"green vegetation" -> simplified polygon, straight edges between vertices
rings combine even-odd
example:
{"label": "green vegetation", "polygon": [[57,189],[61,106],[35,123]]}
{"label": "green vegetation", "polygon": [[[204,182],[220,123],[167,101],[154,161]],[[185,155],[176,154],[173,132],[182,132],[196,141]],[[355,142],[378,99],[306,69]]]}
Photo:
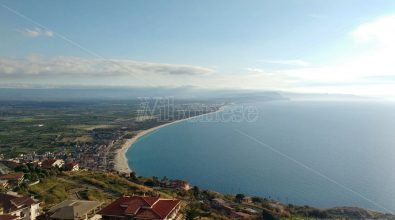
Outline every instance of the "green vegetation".
{"label": "green vegetation", "polygon": [[59,203],[69,197],[69,193],[72,189],[80,187],[78,184],[72,182],[68,182],[59,178],[53,177],[49,178],[47,178],[43,180],[39,184],[29,187],[28,188],[28,192],[34,195],[46,204],[51,205]]}
{"label": "green vegetation", "polygon": [[[116,105],[112,102],[106,102],[1,102],[0,116],[0,153],[10,156],[14,156],[21,153],[26,153],[35,151],[39,153],[50,151],[62,151],[75,144],[87,142],[94,142],[96,133],[93,131],[99,129],[109,129],[122,126],[120,122],[130,120],[136,116],[136,109],[139,104],[135,101],[126,102],[121,105]],[[136,126],[130,123],[125,125],[130,127],[133,130]],[[115,130],[114,137],[118,134]]]}
{"label": "green vegetation", "polygon": [[[90,171],[66,172],[58,168],[43,169],[32,164],[17,166],[11,162],[3,161],[0,165],[0,170],[7,170],[12,169],[19,172],[24,172],[26,181],[14,190],[28,196],[34,196],[43,202],[42,206],[46,209],[66,199],[83,199],[101,201],[107,203],[123,195],[136,195],[159,196],[166,198],[180,198],[186,205],[183,212],[186,219],[232,219],[235,212],[249,213],[260,219],[292,219],[347,218],[351,219],[360,218],[371,218],[394,219],[394,216],[357,208],[345,208],[319,209],[306,206],[287,205],[269,199],[258,197],[252,197],[252,202],[243,200],[246,196],[242,194],[228,195],[201,189],[195,186],[189,191],[163,187],[163,183],[167,181],[167,177],[160,180],[155,177],[137,177],[133,174],[129,177],[121,176],[115,173]],[[131,137],[134,131],[153,127],[160,123],[150,118],[144,121],[135,120],[139,106],[137,101],[94,101],[87,102],[0,102],[0,154],[10,157],[23,153],[35,152],[40,153],[49,151],[54,152],[70,152],[73,146],[85,144],[91,146],[105,144],[117,140],[112,147],[117,148],[122,144],[121,137]],[[217,204],[217,200],[222,200],[224,204]],[[91,151],[96,153],[95,148]],[[194,112],[200,114],[205,112]],[[175,118],[179,118],[176,114]]]}
{"label": "green vegetation", "polygon": [[[72,102],[38,101],[0,101],[0,154],[4,154],[9,157],[13,157],[23,153],[65,152],[69,151],[72,146],[84,144],[95,145],[108,145],[111,141],[116,140],[124,135],[129,135],[134,131],[150,128],[162,124],[155,119],[162,113],[160,107],[151,112],[153,116],[146,117],[146,120],[137,120],[138,110],[141,110],[140,100],[118,101],[100,100],[102,101],[76,101]],[[189,109],[189,115],[173,106],[174,108],[169,114],[168,121],[184,118],[190,116],[206,113],[207,109]],[[184,106],[188,104],[188,101],[184,100],[178,106]]]}
{"label": "green vegetation", "polygon": [[65,173],[63,177],[76,182],[80,184],[92,186],[103,191],[105,191],[111,194],[120,196],[121,195],[138,194],[142,194],[152,192],[152,189],[129,181],[126,179],[119,176],[115,174],[110,173],[92,172],[81,171],[74,173]]}
{"label": "green vegetation", "polygon": [[[345,208],[319,209],[307,206],[286,205],[266,198],[254,197],[250,200],[245,200],[246,196],[242,194],[232,195],[226,195],[216,192],[200,189],[196,186],[187,191],[180,189],[163,187],[168,180],[167,178],[158,179],[157,177],[136,177],[133,173],[128,177],[109,172],[87,171],[66,172],[58,168],[42,169],[31,164],[19,166],[14,168],[14,170],[24,172],[27,181],[17,188],[16,191],[27,196],[33,196],[42,201],[43,208],[46,209],[66,199],[80,199],[102,201],[106,204],[123,195],[135,195],[158,196],[165,198],[178,198],[182,200],[184,205],[182,211],[186,219],[234,219],[234,213],[239,212],[248,213],[258,219],[320,219],[324,218],[333,219],[345,218],[352,219],[358,218],[385,219],[395,219],[394,216],[358,208]],[[29,184],[36,180],[40,180],[38,184]],[[224,203],[219,204],[217,200],[221,200]]]}

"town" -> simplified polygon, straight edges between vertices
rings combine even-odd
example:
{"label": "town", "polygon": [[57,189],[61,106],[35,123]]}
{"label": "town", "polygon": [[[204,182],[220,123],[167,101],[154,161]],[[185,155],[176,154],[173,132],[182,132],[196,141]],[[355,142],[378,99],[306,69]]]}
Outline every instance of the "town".
{"label": "town", "polygon": [[283,204],[269,198],[251,197],[242,194],[232,195],[225,195],[207,190],[203,190],[182,180],[173,180],[166,178],[136,176],[135,172],[125,173],[86,168],[74,160],[67,159],[68,155],[61,153],[48,153],[42,154],[28,154],[10,158],[0,155],[0,220],[72,219],[162,219],[271,219],[312,218],[316,219],[327,218],[341,218],[345,216],[352,218],[362,215],[367,218],[376,219],[392,219],[392,215],[356,208],[349,208],[317,209],[312,207]]}
{"label": "town", "polygon": [[[0,165],[2,173],[0,177],[0,219],[4,220],[23,219],[21,220],[48,219],[161,219],[190,219],[187,207],[191,196],[195,199],[210,198],[210,203],[220,212],[224,212],[234,218],[255,219],[259,212],[252,208],[247,208],[243,211],[231,208],[225,201],[219,198],[211,198],[208,192],[200,192],[199,188],[191,186],[188,182],[180,180],[159,179],[155,177],[151,178],[136,177],[134,173],[121,175],[108,171],[108,181],[114,181],[113,186],[119,184],[114,180],[117,179],[125,183],[128,188],[134,192],[130,195],[124,195],[118,192],[114,193],[113,200],[84,200],[90,197],[86,195],[85,188],[69,190],[74,192],[62,201],[57,199],[53,200],[34,194],[32,188],[39,188],[49,179],[56,178],[63,179],[75,175],[95,175],[94,171],[83,168],[76,162],[66,162],[62,159],[54,159],[55,154],[48,153],[44,159],[42,155],[32,158],[25,155],[12,159],[1,158]],[[87,187],[102,191],[109,189],[94,181],[89,183],[83,182]],[[251,197],[244,197],[240,198],[240,203],[253,204]],[[169,196],[169,191],[173,195],[179,195],[174,197]],[[134,183],[139,185],[136,189]]]}
{"label": "town", "polygon": [[[214,112],[233,100],[220,100],[200,102],[184,100],[169,108],[168,103],[156,109],[150,108],[146,101],[142,104],[138,101],[106,101],[98,102],[42,102],[38,105],[31,102],[3,102],[1,107],[0,128],[0,220],[19,219],[23,220],[46,219],[253,219],[324,218],[349,218],[360,217],[390,219],[393,215],[357,208],[347,208],[319,209],[311,207],[280,203],[272,198],[253,197],[241,194],[227,195],[194,186],[184,180],[173,180],[166,177],[142,177],[133,172],[127,173],[117,171],[114,166],[114,157],[126,140],[135,137],[138,131],[144,130],[177,120]],[[165,110],[166,116],[162,115]]]}
{"label": "town", "polygon": [[[48,105],[53,105],[49,103],[38,108],[40,112],[45,112],[46,117],[35,115],[36,107],[24,106],[25,110],[21,118],[30,117],[30,119],[15,121],[15,106],[11,105],[3,110],[2,129],[26,129],[26,133],[23,137],[9,136],[7,142],[2,139],[0,153],[0,220],[9,219],[121,219],[129,218],[136,219],[193,219],[199,216],[222,218],[241,218],[252,219],[261,216],[261,208],[255,209],[247,206],[244,211],[234,208],[229,208],[231,204],[238,208],[241,203],[218,203],[218,198],[208,191],[202,190],[182,180],[172,180],[165,178],[160,179],[156,177],[137,177],[135,173],[118,173],[114,168],[114,161],[115,151],[123,144],[125,140],[136,135],[136,131],[142,130],[176,120],[216,111],[225,104],[221,103],[204,104],[194,103],[184,103],[152,109],[146,103],[142,105],[138,103],[119,105],[100,103],[101,107],[106,106],[107,112],[100,110],[93,110],[94,103],[85,108],[72,106],[69,102],[62,104],[62,113]],[[30,142],[32,147],[18,153],[6,149],[22,149],[25,144],[24,140],[34,139],[36,134],[53,133],[55,129],[60,135],[40,141],[45,147],[35,146],[35,142]],[[90,114],[88,118],[84,118],[77,116],[70,118],[77,110],[81,115]],[[113,111],[117,111],[117,119],[109,116]],[[247,197],[243,201],[251,204],[251,198]],[[94,116],[100,114],[106,114],[99,119]],[[164,109],[171,112],[166,112],[166,117],[162,117]],[[107,183],[98,182],[99,176]],[[55,122],[56,126],[48,127]],[[81,125],[82,121],[88,125]]]}

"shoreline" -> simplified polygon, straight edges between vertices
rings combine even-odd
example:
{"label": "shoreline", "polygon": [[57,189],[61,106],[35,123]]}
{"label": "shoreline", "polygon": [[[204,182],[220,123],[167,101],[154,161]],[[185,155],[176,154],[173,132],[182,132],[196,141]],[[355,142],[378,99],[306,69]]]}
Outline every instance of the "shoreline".
{"label": "shoreline", "polygon": [[113,160],[114,164],[114,170],[120,173],[128,173],[132,172],[132,170],[129,166],[128,161],[128,159],[126,155],[127,152],[138,139],[161,128],[185,121],[195,119],[193,118],[199,117],[210,114],[216,113],[223,110],[224,105],[223,107],[221,107],[216,111],[199,115],[174,121],[167,123],[154,127],[144,130],[139,130],[133,138],[127,139],[120,149],[117,149]]}

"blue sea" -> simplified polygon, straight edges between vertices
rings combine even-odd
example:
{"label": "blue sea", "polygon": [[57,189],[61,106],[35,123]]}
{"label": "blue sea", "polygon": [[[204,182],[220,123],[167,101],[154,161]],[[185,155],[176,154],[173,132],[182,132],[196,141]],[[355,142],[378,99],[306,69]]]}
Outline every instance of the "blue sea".
{"label": "blue sea", "polygon": [[[130,167],[142,176],[154,176],[184,179],[199,187],[225,193],[241,193],[275,199],[287,203],[320,207],[356,206],[395,213],[395,103],[390,102],[340,101],[274,101],[268,102],[247,104],[257,109],[258,117],[254,120],[239,120],[232,122],[228,120],[197,120],[180,122],[160,129],[139,139],[127,153]],[[216,112],[218,117],[225,112]]]}

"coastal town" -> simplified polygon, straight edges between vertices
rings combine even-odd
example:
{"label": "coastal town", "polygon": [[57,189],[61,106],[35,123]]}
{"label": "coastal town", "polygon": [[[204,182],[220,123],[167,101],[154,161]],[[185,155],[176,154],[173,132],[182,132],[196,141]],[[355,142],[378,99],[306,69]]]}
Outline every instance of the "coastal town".
{"label": "coastal town", "polygon": [[[196,196],[201,196],[198,188],[191,186],[188,182],[181,180],[172,180],[165,178],[160,180],[155,177],[151,179],[147,179],[130,174],[109,172],[107,175],[112,175],[132,183],[141,184],[141,187],[151,187],[159,192],[163,189],[172,191],[182,195],[180,198],[168,198],[168,196],[162,199],[160,195],[151,191],[140,193],[136,192],[131,195],[119,195],[118,198],[114,196],[114,200],[99,201],[83,200],[84,197],[81,191],[74,191],[74,194],[65,200],[58,203],[48,204],[47,200],[42,201],[34,196],[27,196],[25,190],[31,187],[38,186],[48,178],[67,176],[95,172],[81,166],[75,162],[70,162],[59,158],[65,155],[49,154],[41,155],[22,155],[19,157],[11,159],[7,159],[2,156],[0,164],[2,174],[0,176],[0,220],[9,220],[18,219],[22,220],[47,219],[186,219],[188,213],[185,213],[189,201],[185,199],[185,195],[190,193]],[[252,219],[257,216],[258,211],[252,209],[248,209],[244,212],[238,211],[229,207],[219,199],[212,199],[213,207],[217,207],[218,210],[229,212],[229,215],[237,218]],[[252,204],[251,197],[246,197],[242,200],[247,203]],[[45,177],[40,176],[45,173]]]}
{"label": "coastal town", "polygon": [[395,0],[251,0],[103,0],[68,1],[64,0],[0,0],[0,220],[341,220],[395,220],[395,29]]}
{"label": "coastal town", "polygon": [[[165,105],[153,110],[148,103],[132,102],[115,102],[104,101],[97,103],[56,103],[56,109],[53,103],[41,103],[39,108],[27,103],[3,104],[3,114],[0,118],[1,137],[0,142],[0,220],[71,219],[222,219],[254,219],[337,218],[363,216],[367,218],[392,219],[393,215],[357,208],[347,208],[319,209],[307,206],[300,206],[281,203],[272,199],[241,194],[227,195],[194,186],[186,180],[172,179],[165,177],[147,177],[139,176],[131,170],[125,155],[129,148],[141,137],[158,129],[198,116],[206,115],[211,121],[217,112],[231,101],[218,100],[204,103],[188,102],[176,104],[170,108]],[[202,117],[198,120],[208,120]]]}
{"label": "coastal town", "polygon": [[[138,177],[129,168],[125,154],[128,148],[140,137],[155,130],[174,123],[178,123],[185,119],[217,111],[223,104],[216,104],[209,107],[201,105],[191,104],[187,105],[177,105],[173,110],[172,117],[159,119],[161,110],[156,110],[155,116],[138,113],[133,120],[125,119],[86,129],[87,135],[75,139],[59,136],[54,140],[66,144],[54,148],[50,151],[29,151],[15,155],[6,152],[0,154],[0,220],[23,219],[151,219],[194,219],[200,216],[211,216],[207,211],[201,213],[194,208],[189,207],[193,204],[203,206],[207,203],[211,204],[206,209],[215,210],[217,218],[239,218],[252,219],[260,217],[261,211],[248,208],[243,211],[236,209],[230,209],[225,203],[219,204],[215,198],[207,195],[203,197],[198,187],[190,185],[187,181],[181,180],[160,179],[156,177]],[[111,191],[96,182],[75,182],[74,176],[97,175],[112,176],[105,181],[113,181],[117,179],[125,185],[121,194],[118,190]],[[40,189],[53,180],[54,188],[61,187],[67,177],[67,184],[73,183],[72,189],[65,188],[61,197],[58,192],[45,196]],[[91,190],[98,194],[98,198],[90,196]],[[42,123],[36,128],[43,129],[46,125]],[[129,187],[134,183],[139,190],[134,187]],[[147,110],[147,106],[143,106],[143,111]],[[117,186],[116,182],[110,185]],[[189,108],[186,114],[185,108]]]}
{"label": "coastal town", "polygon": [[[76,163],[53,158],[43,158],[27,162],[21,158],[8,159],[3,157],[0,161],[1,172],[0,179],[0,220],[71,219],[84,219],[88,220],[105,219],[165,219],[169,220],[184,219],[303,219],[323,219],[330,218],[334,219],[346,217],[352,219],[359,216],[372,219],[394,219],[392,215],[356,208],[343,207],[331,209],[318,209],[306,206],[301,206],[280,203],[269,198],[251,197],[242,194],[232,195],[225,195],[212,191],[200,189],[183,180],[172,180],[165,177],[140,177],[132,173],[121,173],[114,171],[96,171],[85,168]],[[54,157],[53,153],[47,155]]]}

